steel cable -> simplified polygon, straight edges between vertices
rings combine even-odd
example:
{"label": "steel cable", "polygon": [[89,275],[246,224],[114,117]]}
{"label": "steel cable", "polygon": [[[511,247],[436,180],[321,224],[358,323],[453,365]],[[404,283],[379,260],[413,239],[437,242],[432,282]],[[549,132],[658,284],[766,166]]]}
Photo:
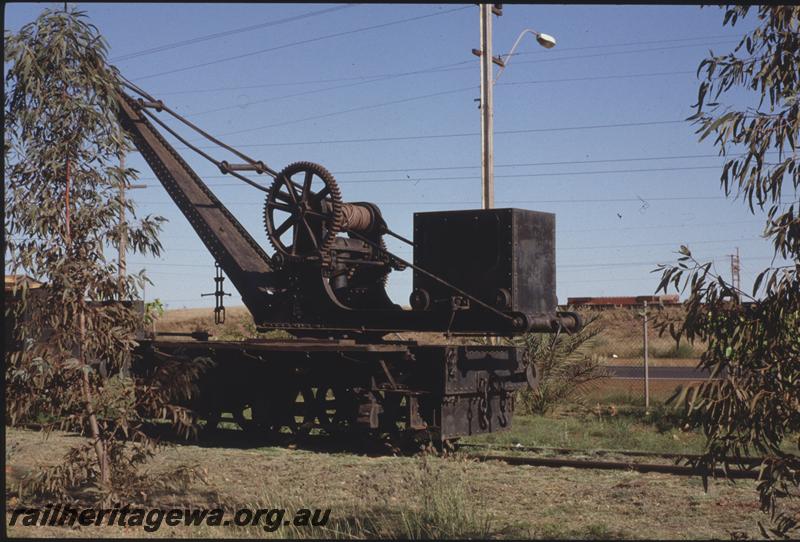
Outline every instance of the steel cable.
{"label": "steel cable", "polygon": [[[260,160],[256,160],[217,139],[180,115],[164,104],[162,100],[157,100],[148,93],[133,83],[115,70],[121,81],[121,84],[151,102],[157,104],[159,109],[164,111],[206,139],[232,153],[251,165],[255,166],[258,173],[266,173],[274,178],[279,174],[267,166]],[[269,192],[269,189],[230,169],[226,161],[218,161],[198,147],[192,144],[146,108],[142,107],[142,111],[152,120],[166,130],[187,147],[215,165],[224,174],[230,174],[251,186],[265,192]]]}

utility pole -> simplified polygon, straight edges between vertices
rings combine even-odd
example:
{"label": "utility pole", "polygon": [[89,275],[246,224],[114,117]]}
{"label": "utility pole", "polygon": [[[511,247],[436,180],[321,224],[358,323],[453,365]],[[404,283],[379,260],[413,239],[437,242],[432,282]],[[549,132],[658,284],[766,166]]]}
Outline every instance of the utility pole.
{"label": "utility pole", "polygon": [[125,156],[123,153],[120,157],[120,169],[122,172],[122,178],[119,187],[119,212],[120,238],[118,252],[118,278],[120,294],[120,301],[123,298],[125,289],[126,269],[127,234],[125,206],[125,184],[124,180],[125,160]]}
{"label": "utility pole", "polygon": [[490,209],[494,207],[493,148],[493,62],[503,66],[503,60],[494,58],[492,54],[492,13],[498,16],[502,15],[502,4],[479,4],[480,20],[480,50],[473,49],[473,54],[480,57],[481,89],[480,103],[481,117],[482,171],[482,209]]}
{"label": "utility pole", "polygon": [[[118,251],[118,278],[119,296],[120,302],[125,301],[126,269],[127,235],[127,229],[125,205],[126,204],[125,193],[125,155],[121,154],[119,158],[120,162],[120,169],[122,174],[120,180],[118,197],[119,205],[119,217],[120,237]],[[128,375],[130,368],[130,358],[127,354],[122,364],[121,371],[123,375]],[[147,185],[141,184],[128,186],[132,189],[142,189],[147,187]]]}
{"label": "utility pole", "polygon": [[553,48],[556,44],[555,38],[547,34],[541,33],[531,29],[526,29],[521,32],[509,53],[505,55],[496,57],[492,53],[492,15],[502,16],[503,3],[495,4],[478,4],[480,16],[480,49],[472,49],[472,53],[480,58],[481,86],[480,84],[481,95],[479,99],[481,115],[482,171],[482,209],[490,209],[494,207],[493,142],[493,86],[497,79],[494,75],[492,64],[497,64],[500,68],[497,77],[502,73],[525,33],[529,33],[535,36],[538,43],[543,47],[547,49]]}
{"label": "utility pole", "polygon": [[736,253],[730,255],[731,259],[731,263],[732,285],[736,292],[736,298],[738,302],[741,302],[741,295],[740,293],[741,289],[740,272],[741,268],[740,264],[739,249],[740,248],[736,247]]}
{"label": "utility pole", "polygon": [[[125,290],[126,270],[127,234],[125,204],[126,206],[125,191],[126,190],[124,177],[125,165],[125,156],[123,153],[120,157],[120,169],[122,172],[122,178],[119,187],[118,199],[119,203],[119,214],[120,236],[118,251],[118,280],[121,300]],[[127,188],[134,189],[142,189],[148,186],[141,183],[137,185],[131,185]]]}
{"label": "utility pole", "polygon": [[481,45],[481,130],[482,152],[482,208],[489,209],[494,208],[493,148],[493,78],[492,55],[492,21],[491,4],[480,4]]}
{"label": "utility pole", "polygon": [[649,389],[649,356],[648,333],[648,304],[646,299],[643,304],[643,349],[644,371],[644,384],[645,406],[646,415],[649,411],[650,396]]}

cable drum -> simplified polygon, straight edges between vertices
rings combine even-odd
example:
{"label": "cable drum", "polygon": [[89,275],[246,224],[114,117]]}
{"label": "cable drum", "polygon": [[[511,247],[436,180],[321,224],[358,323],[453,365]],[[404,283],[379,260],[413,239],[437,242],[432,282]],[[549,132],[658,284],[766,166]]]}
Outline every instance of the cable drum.
{"label": "cable drum", "polygon": [[355,231],[365,233],[369,233],[381,228],[385,225],[378,207],[374,204],[366,202],[359,202],[355,203],[344,203],[342,207],[343,224],[342,228],[346,231]]}

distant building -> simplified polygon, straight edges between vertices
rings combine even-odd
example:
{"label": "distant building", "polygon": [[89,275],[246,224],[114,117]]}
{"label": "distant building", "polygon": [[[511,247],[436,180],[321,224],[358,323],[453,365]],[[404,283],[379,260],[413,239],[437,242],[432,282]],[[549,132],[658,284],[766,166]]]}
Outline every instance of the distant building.
{"label": "distant building", "polygon": [[568,298],[568,306],[575,306],[615,307],[637,306],[642,306],[645,301],[650,305],[660,305],[665,306],[676,305],[680,305],[679,294],[668,294],[666,295],[624,296],[600,297],[572,297]]}
{"label": "distant building", "polygon": [[37,281],[25,275],[12,275],[4,276],[4,293],[8,295],[14,291],[15,285],[18,290],[26,283],[29,289],[34,289],[43,286],[43,283]]}
{"label": "distant building", "polygon": [[[15,332],[18,314],[14,306],[20,301],[23,287],[27,286],[28,290],[36,290],[42,288],[44,284],[25,275],[18,275],[12,274],[4,277],[4,303],[5,307],[4,322],[4,346],[6,351],[12,351],[18,349],[19,344],[15,337]],[[25,314],[22,318],[26,318]]]}

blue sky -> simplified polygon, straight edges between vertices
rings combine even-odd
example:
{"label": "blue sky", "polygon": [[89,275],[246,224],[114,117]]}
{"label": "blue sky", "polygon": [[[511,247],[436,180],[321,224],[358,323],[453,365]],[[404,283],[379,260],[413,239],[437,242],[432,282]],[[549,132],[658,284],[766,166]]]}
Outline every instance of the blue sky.
{"label": "blue sky", "polygon": [[[213,4],[79,4],[109,42],[111,60],[124,75],[209,132],[278,170],[298,160],[319,162],[335,174],[345,200],[378,202],[391,228],[410,238],[414,211],[480,208],[479,64],[470,49],[480,47],[477,5]],[[730,277],[729,255],[739,246],[745,290],[771,258],[770,244],[759,237],[764,224],[741,203],[723,199],[718,180],[721,160],[709,142],[698,143],[692,126],[682,120],[691,114],[697,91],[696,68],[708,50],[731,51],[740,35],[754,25],[753,16],[733,28],[722,27],[722,9],[691,6],[590,6],[506,5],[503,16],[494,20],[494,54],[507,53],[520,31],[530,28],[556,36],[558,47],[546,51],[527,35],[495,88],[495,204],[556,213],[558,297],[652,294],[657,284],[656,264],[675,261],[677,247],[685,242],[701,260],[714,260],[719,273]],[[200,293],[213,291],[213,260],[139,155],[127,158],[148,188],[130,192],[141,214],[154,213],[168,218],[162,237],[165,251],[158,261],[130,255],[129,269],[146,268],[155,285],[147,288],[146,299],[160,298],[169,308],[213,306],[213,298],[200,298]],[[214,166],[189,151],[181,152],[258,241],[271,252],[261,222],[263,193],[218,173]],[[5,29],[14,31],[56,3],[5,4]],[[395,301],[406,303],[411,289],[411,272],[393,273],[388,291]],[[259,27],[160,51],[153,48],[251,26]],[[389,239],[389,248],[409,259],[410,248]],[[214,151],[218,159],[231,159],[227,153]],[[228,304],[241,304],[236,293]]]}

